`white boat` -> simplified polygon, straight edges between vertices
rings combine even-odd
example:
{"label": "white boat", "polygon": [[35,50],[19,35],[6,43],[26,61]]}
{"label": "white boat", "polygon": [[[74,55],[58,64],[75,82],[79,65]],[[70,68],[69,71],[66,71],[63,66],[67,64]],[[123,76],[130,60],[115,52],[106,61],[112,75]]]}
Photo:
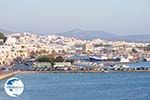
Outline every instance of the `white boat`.
{"label": "white boat", "polygon": [[150,60],[150,58],[146,58],[143,60],[149,62]]}
{"label": "white boat", "polygon": [[121,57],[120,62],[125,63],[129,62],[129,59],[127,59],[123,57]]}
{"label": "white boat", "polygon": [[103,72],[108,73],[110,71],[105,71]]}
{"label": "white boat", "polygon": [[130,67],[126,65],[122,65],[122,68],[128,68]]}
{"label": "white boat", "polygon": [[129,68],[129,66],[125,65],[114,65],[111,67],[116,68]]}

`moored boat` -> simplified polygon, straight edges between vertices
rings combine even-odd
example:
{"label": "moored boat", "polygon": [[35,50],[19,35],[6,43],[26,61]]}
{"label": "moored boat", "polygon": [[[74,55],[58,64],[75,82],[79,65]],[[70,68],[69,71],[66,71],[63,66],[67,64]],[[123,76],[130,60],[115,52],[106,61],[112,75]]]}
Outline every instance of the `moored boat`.
{"label": "moored boat", "polygon": [[145,61],[149,62],[150,60],[150,58],[144,58],[144,62]]}
{"label": "moored boat", "polygon": [[107,60],[107,57],[103,56],[99,57],[95,56],[89,56],[89,59],[92,61],[102,61]]}
{"label": "moored boat", "polygon": [[121,57],[120,61],[121,63],[125,63],[129,62],[129,59],[127,59],[123,57]]}

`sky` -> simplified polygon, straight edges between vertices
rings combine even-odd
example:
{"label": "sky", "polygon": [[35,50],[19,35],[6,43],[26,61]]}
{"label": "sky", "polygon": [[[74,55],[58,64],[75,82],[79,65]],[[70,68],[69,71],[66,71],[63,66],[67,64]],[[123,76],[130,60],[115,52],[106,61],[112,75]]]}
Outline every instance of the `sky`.
{"label": "sky", "polygon": [[150,0],[0,0],[0,28],[7,30],[22,32],[25,31],[29,32],[48,33],[55,33],[68,31],[73,29],[77,29],[77,28],[85,30],[101,30],[117,34],[150,34]]}

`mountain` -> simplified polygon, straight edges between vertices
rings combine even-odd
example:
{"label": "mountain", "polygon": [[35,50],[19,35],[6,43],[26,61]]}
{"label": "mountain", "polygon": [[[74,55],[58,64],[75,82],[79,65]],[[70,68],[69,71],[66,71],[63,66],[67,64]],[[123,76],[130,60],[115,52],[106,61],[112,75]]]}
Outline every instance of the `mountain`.
{"label": "mountain", "polygon": [[109,40],[113,40],[118,38],[116,38],[117,36],[117,35],[110,33],[102,31],[90,31],[78,29],[73,29],[73,30],[66,32],[62,33],[58,33],[55,35],[60,35],[70,37],[74,37],[80,39],[84,39],[89,40],[93,39],[98,38]]}
{"label": "mountain", "polygon": [[[127,35],[118,35],[111,33],[103,31],[96,31],[86,30],[78,29],[74,29],[66,32],[58,33],[54,34],[57,35],[69,37],[73,37],[79,39],[91,40],[94,39],[98,38],[106,40],[119,40],[130,41],[134,42],[132,41],[139,42],[150,42],[150,34],[143,34]],[[0,29],[0,32],[4,33],[6,36],[13,32],[14,31],[9,31],[4,29]],[[49,35],[47,34],[42,34],[45,35]],[[41,35],[40,33],[39,35]]]}
{"label": "mountain", "polygon": [[93,31],[77,29],[73,29],[73,30],[66,32],[55,34],[58,35],[70,37],[74,37],[80,39],[92,40],[93,39],[98,38],[106,40],[121,40],[126,41],[130,41],[134,42],[132,41],[139,42],[150,42],[150,34],[143,34],[127,35],[118,35],[111,33],[103,31]]}

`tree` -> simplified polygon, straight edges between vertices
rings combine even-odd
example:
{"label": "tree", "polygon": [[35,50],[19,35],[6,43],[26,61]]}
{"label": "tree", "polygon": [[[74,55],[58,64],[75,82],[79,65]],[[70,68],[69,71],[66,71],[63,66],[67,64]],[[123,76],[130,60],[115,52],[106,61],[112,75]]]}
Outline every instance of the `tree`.
{"label": "tree", "polygon": [[64,50],[61,51],[63,52],[61,53],[66,54],[66,51]]}
{"label": "tree", "polygon": [[0,32],[0,39],[4,39],[5,38],[4,34]]}
{"label": "tree", "polygon": [[50,61],[49,57],[44,55],[45,56],[40,56],[35,60],[38,62],[50,62]]}
{"label": "tree", "polygon": [[55,58],[55,62],[63,62],[64,60],[62,56],[59,56]]}
{"label": "tree", "polygon": [[54,57],[56,55],[56,51],[54,50],[53,49],[51,53]]}
{"label": "tree", "polygon": [[33,51],[31,51],[30,56],[31,58],[35,58],[37,55],[37,53]]}
{"label": "tree", "polygon": [[5,37],[3,33],[0,32],[0,39],[3,39],[4,43],[7,39],[7,37]]}

